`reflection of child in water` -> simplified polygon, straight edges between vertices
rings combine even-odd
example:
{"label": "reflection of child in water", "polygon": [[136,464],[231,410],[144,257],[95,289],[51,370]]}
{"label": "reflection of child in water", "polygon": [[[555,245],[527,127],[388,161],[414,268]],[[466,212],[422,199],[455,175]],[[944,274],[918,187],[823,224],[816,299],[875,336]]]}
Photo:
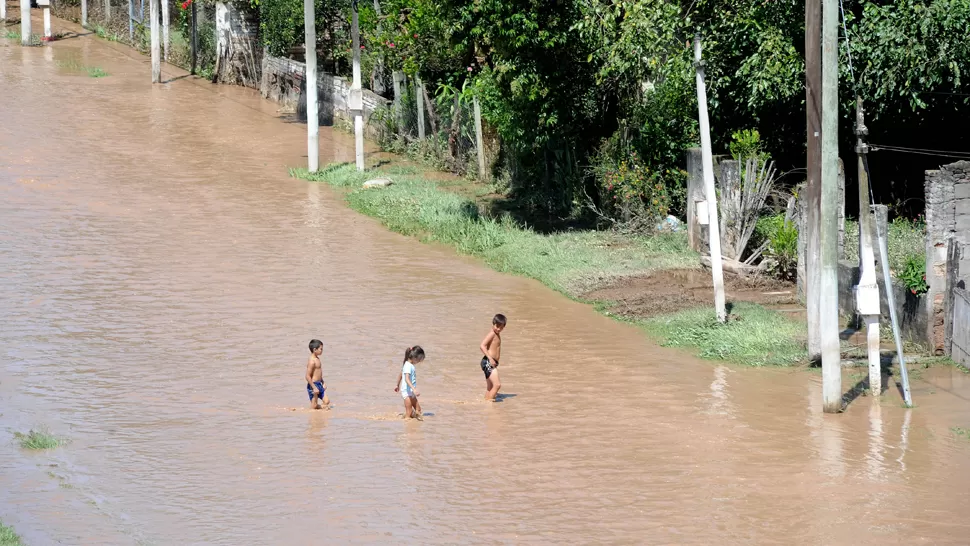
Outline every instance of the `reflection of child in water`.
{"label": "reflection of child in water", "polygon": [[400,392],[404,401],[404,412],[403,417],[406,419],[413,417],[419,420],[423,420],[421,407],[418,401],[420,394],[416,386],[416,372],[415,365],[421,363],[425,358],[425,351],[419,346],[414,346],[407,349],[404,355],[404,361],[401,372],[396,381],[395,392]]}
{"label": "reflection of child in water", "polygon": [[506,325],[507,321],[506,317],[502,314],[498,314],[493,317],[491,329],[482,342],[480,348],[484,355],[480,363],[481,368],[485,376],[487,393],[486,398],[491,401],[495,400],[501,385],[497,369],[498,369],[501,350],[501,339],[500,335]]}
{"label": "reflection of child in water", "polygon": [[307,384],[307,391],[310,402],[311,409],[321,409],[320,403],[322,402],[323,407],[329,409],[329,399],[325,393],[325,384],[322,378],[322,365],[319,357],[322,353],[322,341],[314,339],[309,342],[309,349],[311,354],[308,360],[305,377]]}

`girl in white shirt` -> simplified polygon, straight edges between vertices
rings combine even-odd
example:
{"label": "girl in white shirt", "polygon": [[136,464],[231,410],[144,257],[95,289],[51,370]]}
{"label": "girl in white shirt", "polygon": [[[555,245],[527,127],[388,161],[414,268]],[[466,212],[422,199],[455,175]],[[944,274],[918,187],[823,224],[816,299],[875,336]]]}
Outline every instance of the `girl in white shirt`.
{"label": "girl in white shirt", "polygon": [[423,420],[421,407],[418,401],[420,394],[416,386],[416,372],[415,365],[421,362],[425,359],[425,351],[419,346],[414,346],[407,349],[404,356],[404,361],[401,372],[395,383],[395,392],[400,392],[404,401],[404,405],[405,409],[404,414],[405,419],[413,417],[419,420]]}

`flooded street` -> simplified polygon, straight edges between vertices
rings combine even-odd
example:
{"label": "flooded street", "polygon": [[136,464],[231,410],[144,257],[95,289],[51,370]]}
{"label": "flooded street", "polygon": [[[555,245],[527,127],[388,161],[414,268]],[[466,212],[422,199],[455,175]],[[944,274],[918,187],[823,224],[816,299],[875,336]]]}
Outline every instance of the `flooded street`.
{"label": "flooded street", "polygon": [[[931,368],[913,386],[916,410],[901,409],[898,392],[888,392],[881,404],[859,397],[842,416],[821,414],[820,376],[797,370],[755,370],[723,366],[657,347],[635,328],[612,321],[529,280],[500,274],[454,252],[393,234],[349,209],[329,187],[289,178],[286,167],[306,165],[305,126],[280,121],[275,106],[253,91],[184,78],[151,87],[148,59],[123,46],[84,35],[28,50],[0,37],[0,518],[32,544],[773,544],[967,544],[970,540],[970,441],[953,433],[952,427],[970,428],[970,376],[949,368]],[[503,402],[485,404],[478,345],[496,311],[510,317],[503,343]],[[405,347],[421,343],[429,358],[417,368],[426,421],[402,423],[400,398],[392,389]],[[330,412],[307,411],[304,371],[308,340],[324,340],[323,372],[334,407]],[[34,453],[19,449],[12,433],[43,426],[71,441],[55,451]],[[321,127],[321,162],[353,160],[353,138]],[[67,67],[75,63],[102,68],[110,76],[94,79]],[[166,68],[163,80],[183,74]]]}

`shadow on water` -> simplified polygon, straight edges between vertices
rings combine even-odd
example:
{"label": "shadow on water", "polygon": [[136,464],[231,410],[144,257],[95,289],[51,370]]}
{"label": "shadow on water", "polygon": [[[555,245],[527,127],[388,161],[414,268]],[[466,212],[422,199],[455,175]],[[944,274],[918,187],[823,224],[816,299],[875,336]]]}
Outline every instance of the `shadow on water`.
{"label": "shadow on water", "polygon": [[507,399],[513,398],[519,395],[512,393],[500,393],[496,395],[495,403],[498,403],[503,402]]}

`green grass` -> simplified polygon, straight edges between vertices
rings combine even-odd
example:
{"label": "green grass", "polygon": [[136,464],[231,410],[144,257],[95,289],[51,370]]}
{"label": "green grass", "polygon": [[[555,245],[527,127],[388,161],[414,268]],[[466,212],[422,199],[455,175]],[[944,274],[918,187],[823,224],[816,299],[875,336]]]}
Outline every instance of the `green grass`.
{"label": "green grass", "polygon": [[951,430],[955,435],[962,437],[970,441],[970,429],[961,427],[952,427]]}
{"label": "green grass", "polygon": [[804,333],[804,325],[758,305],[747,303],[736,303],[731,312],[733,319],[723,324],[716,321],[714,310],[707,307],[682,311],[673,315],[645,320],[643,324],[647,331],[660,339],[662,345],[668,347],[698,348],[700,358],[719,360],[754,366],[785,366],[794,364],[805,360],[805,348],[801,339]]}
{"label": "green grass", "polygon": [[19,442],[21,447],[25,449],[40,450],[54,449],[64,444],[65,440],[58,438],[45,428],[38,430],[31,429],[27,434],[15,433],[15,437]]}
{"label": "green grass", "polygon": [[[21,40],[21,33],[14,31],[8,31],[4,34],[7,39],[19,41]],[[30,41],[30,45],[37,46],[41,44],[41,39],[40,35],[32,34]]]}
{"label": "green grass", "polygon": [[[902,272],[909,257],[916,256],[925,259],[925,224],[917,221],[911,221],[904,218],[896,218],[888,225],[888,238],[887,242],[890,268],[895,276]],[[845,224],[845,259],[854,262],[858,262],[858,221],[847,220]],[[877,246],[875,249],[877,260],[879,251]]]}
{"label": "green grass", "polygon": [[66,70],[70,70],[78,72],[84,72],[93,78],[99,78],[108,76],[108,73],[99,67],[87,66],[84,65],[76,59],[67,59],[69,60],[57,61],[56,65]]}
{"label": "green grass", "polygon": [[[318,173],[310,174],[304,169],[291,169],[292,176],[350,189],[345,198],[352,209],[380,220],[390,230],[426,241],[450,245],[463,254],[477,256],[495,270],[533,278],[562,293],[576,298],[594,286],[612,278],[663,269],[697,267],[698,256],[688,248],[685,233],[661,234],[648,237],[622,237],[614,233],[595,231],[574,231],[544,235],[516,223],[508,217],[491,218],[481,212],[476,202],[439,188],[436,184],[406,170],[369,171],[359,174],[353,165],[330,165]],[[359,188],[364,181],[379,176],[389,176],[395,182],[391,187],[366,190]]]}
{"label": "green grass", "polygon": [[[616,278],[666,269],[698,267],[698,255],[688,248],[685,233],[659,234],[647,237],[632,237],[604,231],[578,231],[542,234],[516,223],[508,217],[491,218],[481,212],[477,203],[428,181],[409,166],[393,166],[382,170],[358,173],[353,165],[329,165],[318,173],[310,174],[304,169],[291,169],[291,176],[347,189],[346,199],[351,208],[379,220],[387,229],[425,241],[447,244],[464,254],[478,257],[494,269],[535,279],[572,298],[579,298],[590,289]],[[757,366],[789,365],[805,360],[804,325],[758,305],[739,303],[732,308],[733,320],[724,325],[716,323],[713,308],[687,310],[671,316],[629,321],[640,326],[668,347],[698,348],[700,357]],[[395,182],[389,188],[361,189],[363,181],[385,175]],[[595,305],[598,311],[605,312],[609,306],[602,303]]]}
{"label": "green grass", "polygon": [[11,527],[6,526],[0,521],[0,546],[22,546],[23,544],[20,538]]}

